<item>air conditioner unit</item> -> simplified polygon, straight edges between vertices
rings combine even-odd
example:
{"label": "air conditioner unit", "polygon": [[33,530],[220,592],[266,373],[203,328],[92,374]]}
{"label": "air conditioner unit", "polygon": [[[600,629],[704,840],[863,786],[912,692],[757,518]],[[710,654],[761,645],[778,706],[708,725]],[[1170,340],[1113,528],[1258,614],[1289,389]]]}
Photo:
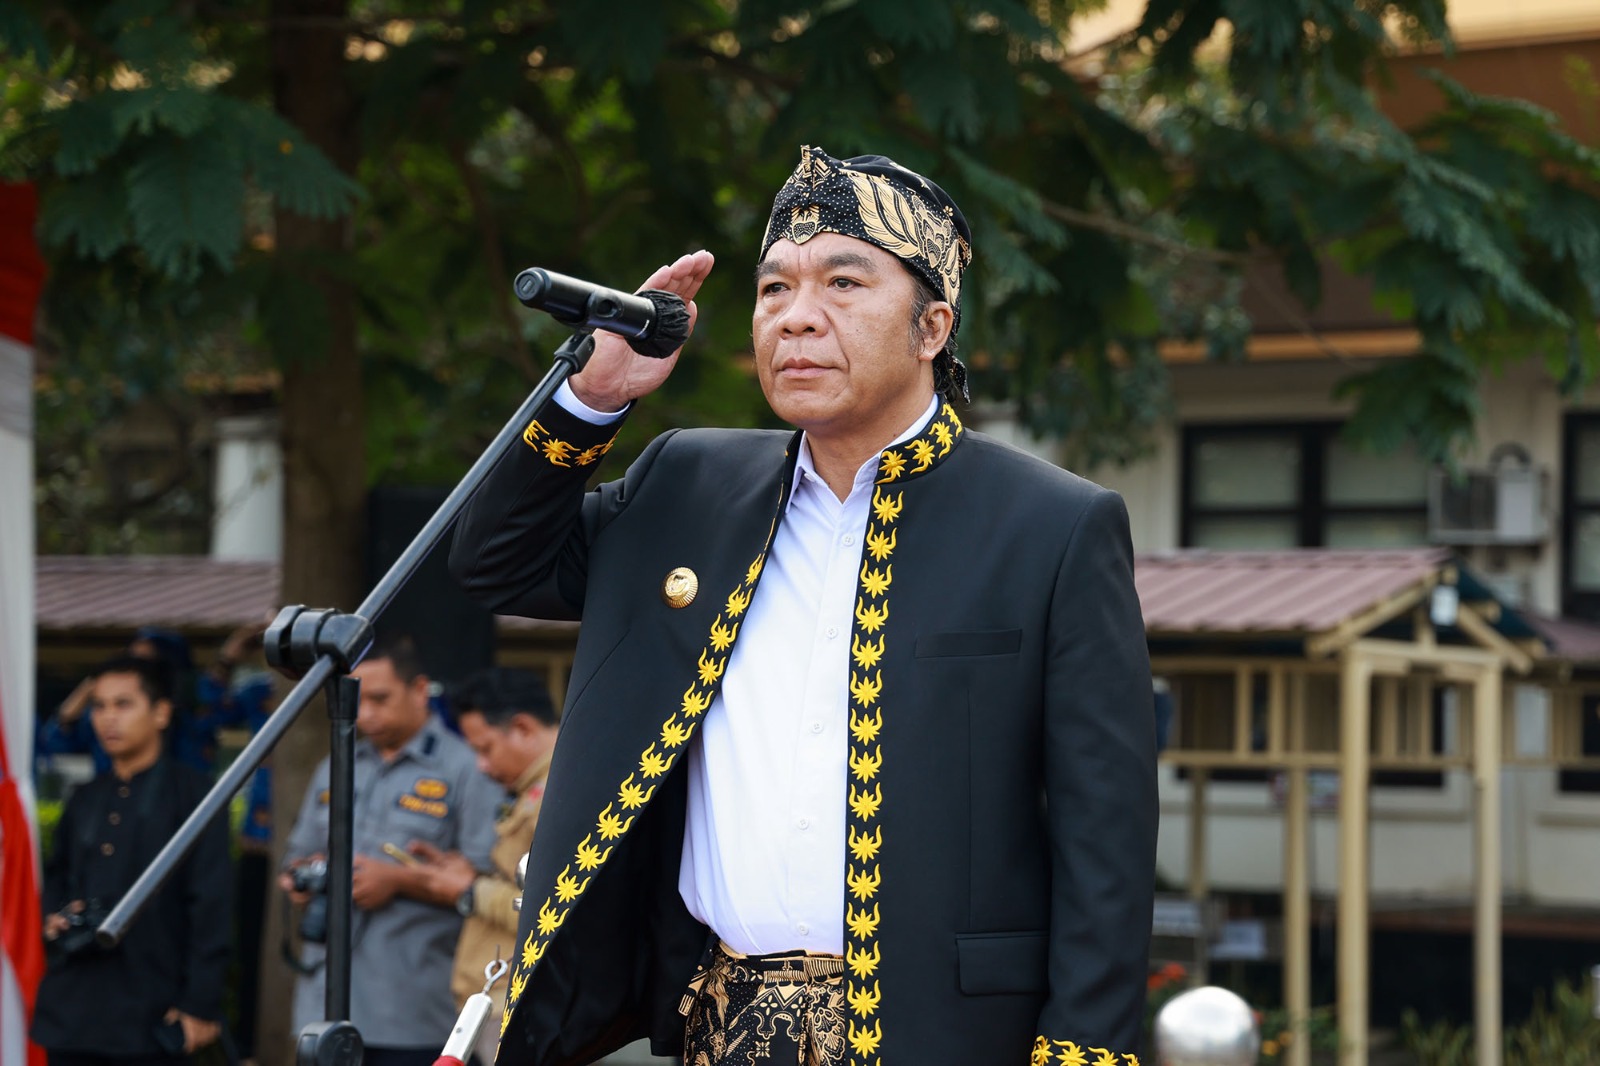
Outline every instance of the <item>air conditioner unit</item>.
{"label": "air conditioner unit", "polygon": [[1501,464],[1489,469],[1466,470],[1456,475],[1437,467],[1430,474],[1428,517],[1430,542],[1451,545],[1537,545],[1548,538],[1548,519],[1545,506],[1547,474],[1531,465]]}

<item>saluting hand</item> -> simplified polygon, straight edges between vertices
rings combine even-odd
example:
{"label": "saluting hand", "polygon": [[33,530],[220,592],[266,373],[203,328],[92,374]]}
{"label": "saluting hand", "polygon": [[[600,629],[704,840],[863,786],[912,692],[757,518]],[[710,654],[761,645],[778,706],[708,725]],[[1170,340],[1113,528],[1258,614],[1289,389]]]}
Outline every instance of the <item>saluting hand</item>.
{"label": "saluting hand", "polygon": [[[568,380],[579,400],[596,411],[609,412],[621,411],[628,403],[652,392],[662,384],[670,374],[682,349],[663,359],[642,356],[632,350],[624,338],[606,331],[596,331],[594,353],[583,371]],[[697,319],[697,307],[693,300],[714,265],[714,258],[707,250],[682,255],[676,262],[658,268],[641,286],[676,293],[687,302],[691,332]]]}

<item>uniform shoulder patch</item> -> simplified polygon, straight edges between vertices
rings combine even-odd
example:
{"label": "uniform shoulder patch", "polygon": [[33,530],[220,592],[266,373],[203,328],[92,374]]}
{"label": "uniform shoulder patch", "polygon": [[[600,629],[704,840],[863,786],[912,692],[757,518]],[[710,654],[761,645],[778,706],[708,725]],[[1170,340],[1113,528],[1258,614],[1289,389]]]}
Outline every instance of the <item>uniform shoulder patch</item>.
{"label": "uniform shoulder patch", "polygon": [[424,799],[433,800],[442,799],[448,794],[449,786],[445,781],[434,778],[421,778],[416,781],[413,789],[416,795]]}

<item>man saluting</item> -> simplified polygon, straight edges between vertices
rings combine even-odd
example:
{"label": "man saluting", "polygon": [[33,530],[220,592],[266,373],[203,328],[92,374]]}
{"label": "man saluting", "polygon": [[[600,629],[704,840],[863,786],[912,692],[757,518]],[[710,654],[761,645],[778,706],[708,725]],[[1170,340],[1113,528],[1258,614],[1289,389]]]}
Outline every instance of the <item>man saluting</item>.
{"label": "man saluting", "polygon": [[[583,1064],[639,1036],[695,1066],[773,1062],[875,1066],[1134,1062],[1143,1006],[1156,834],[1152,693],[1125,511],[1118,495],[964,428],[950,401],[965,398],[965,371],[953,354],[972,235],[959,209],[937,184],[878,155],[840,161],[809,147],[777,196],[755,270],[754,357],[765,398],[798,432],[693,429],[662,434],[619,481],[584,490],[630,407],[662,384],[677,359],[646,360],[609,335],[498,466],[459,524],[451,561],[459,580],[497,611],[583,621],[558,753],[531,858],[499,1062]],[[701,251],[660,269],[645,282],[692,299],[713,266]]]}

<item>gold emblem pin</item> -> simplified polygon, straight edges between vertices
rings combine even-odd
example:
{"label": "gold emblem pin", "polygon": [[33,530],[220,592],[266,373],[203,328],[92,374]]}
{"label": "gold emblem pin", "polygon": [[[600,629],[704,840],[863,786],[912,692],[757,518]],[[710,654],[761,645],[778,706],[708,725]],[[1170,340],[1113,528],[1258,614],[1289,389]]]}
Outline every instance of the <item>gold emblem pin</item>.
{"label": "gold emblem pin", "polygon": [[678,567],[669,572],[662,584],[662,597],[665,603],[674,608],[682,608],[688,606],[694,599],[698,591],[698,578],[692,570],[686,567]]}

